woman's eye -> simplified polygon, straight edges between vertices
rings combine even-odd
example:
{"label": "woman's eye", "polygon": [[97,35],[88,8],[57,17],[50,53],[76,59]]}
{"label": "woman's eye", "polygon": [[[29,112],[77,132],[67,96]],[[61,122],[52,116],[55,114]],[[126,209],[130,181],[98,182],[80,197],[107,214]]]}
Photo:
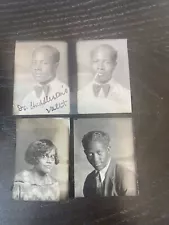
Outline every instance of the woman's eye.
{"label": "woman's eye", "polygon": [[110,64],[110,61],[105,61],[106,64]]}

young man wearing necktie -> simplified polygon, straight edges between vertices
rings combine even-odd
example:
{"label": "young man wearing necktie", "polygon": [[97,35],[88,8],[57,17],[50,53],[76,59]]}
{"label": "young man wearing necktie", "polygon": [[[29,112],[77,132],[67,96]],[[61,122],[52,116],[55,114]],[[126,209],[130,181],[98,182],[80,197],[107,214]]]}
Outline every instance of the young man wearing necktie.
{"label": "young man wearing necktie", "polygon": [[137,194],[136,185],[136,177],[134,173],[130,170],[117,163],[113,160],[111,156],[111,152],[110,139],[108,134],[102,131],[91,131],[84,135],[83,140],[82,138],[82,143],[87,159],[94,169],[86,178],[84,185],[83,192],[85,197],[92,197],[101,196],[99,197],[108,196],[133,196]]}
{"label": "young man wearing necktie", "polygon": [[32,74],[35,81],[35,85],[34,85],[32,90],[23,100],[21,105],[15,105],[16,114],[24,115],[41,114],[67,114],[70,112],[69,89],[67,85],[57,79],[57,69],[59,64],[60,58],[60,52],[55,48],[49,45],[43,45],[34,50],[32,57]]}
{"label": "young man wearing necktie", "polygon": [[91,53],[91,71],[93,76],[93,80],[87,85],[85,87],[78,91],[78,112],[81,113],[120,113],[124,112],[127,113],[131,112],[131,100],[130,91],[125,88],[114,79],[113,76],[117,63],[117,51],[111,46],[107,44],[102,44],[94,49]]}

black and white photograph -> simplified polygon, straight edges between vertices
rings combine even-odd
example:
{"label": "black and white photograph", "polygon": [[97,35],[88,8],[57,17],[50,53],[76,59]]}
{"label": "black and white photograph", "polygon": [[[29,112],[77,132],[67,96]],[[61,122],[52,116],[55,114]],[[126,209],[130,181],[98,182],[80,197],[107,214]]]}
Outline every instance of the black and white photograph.
{"label": "black and white photograph", "polygon": [[81,41],[77,42],[76,47],[77,66],[78,88],[77,94],[78,110],[78,114],[103,113],[129,113],[132,111],[131,100],[130,82],[129,71],[129,66],[127,44],[127,39],[115,39],[110,40],[104,39],[106,40],[93,40]]}
{"label": "black and white photograph", "polygon": [[48,114],[70,114],[70,104],[69,85],[68,76],[67,43],[59,41],[52,42],[46,41],[29,41],[31,42],[23,41],[17,41],[15,47],[15,58],[14,81],[13,110],[13,114],[18,115]]}
{"label": "black and white photograph", "polygon": [[133,137],[132,118],[117,118],[105,119],[91,118],[89,119],[78,119],[74,121],[74,160],[75,164],[74,168],[75,184],[75,197],[99,197],[122,196],[134,196],[138,195],[137,178],[137,172],[135,160],[134,143]]}
{"label": "black and white photograph", "polygon": [[40,118],[30,118],[28,119],[18,119],[17,122],[16,136],[17,134],[16,143],[16,150],[15,173],[12,189],[12,197],[14,200],[33,201],[56,201],[65,200],[68,198],[69,190],[69,126],[69,119]]}

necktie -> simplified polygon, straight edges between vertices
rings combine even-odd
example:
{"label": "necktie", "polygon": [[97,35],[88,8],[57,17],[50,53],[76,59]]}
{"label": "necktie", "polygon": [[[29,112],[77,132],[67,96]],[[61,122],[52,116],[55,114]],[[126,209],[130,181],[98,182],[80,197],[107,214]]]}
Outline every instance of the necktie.
{"label": "necktie", "polygon": [[102,186],[101,177],[99,171],[96,171],[96,194],[100,196],[102,196],[102,191],[103,193]]}
{"label": "necktie", "polygon": [[101,89],[103,90],[105,97],[107,97],[110,89],[110,84],[103,84],[101,85],[97,84],[93,84],[93,91],[95,96],[98,97],[99,93]]}
{"label": "necktie", "polygon": [[37,98],[40,98],[41,95],[44,90],[45,96],[48,96],[50,87],[48,86],[50,85],[46,85],[40,86],[36,85],[34,88]]}

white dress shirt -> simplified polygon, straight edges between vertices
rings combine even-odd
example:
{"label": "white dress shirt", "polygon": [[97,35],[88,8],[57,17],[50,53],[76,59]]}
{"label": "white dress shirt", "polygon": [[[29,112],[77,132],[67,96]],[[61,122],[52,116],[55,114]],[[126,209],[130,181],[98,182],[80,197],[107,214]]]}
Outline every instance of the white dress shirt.
{"label": "white dress shirt", "polygon": [[132,111],[131,106],[131,95],[130,90],[129,90],[125,88],[120,84],[112,78],[107,84],[109,84],[110,88],[107,96],[104,95],[102,88],[96,98],[95,94],[94,96],[93,85],[97,83],[93,80],[87,85],[85,87],[78,91],[78,97],[77,95],[78,103],[78,113],[86,114],[89,113],[129,113]]}
{"label": "white dress shirt", "polygon": [[[34,88],[23,100],[21,105],[20,105],[15,102],[14,107],[14,113],[17,115],[23,115],[44,114],[69,114],[70,112],[70,99],[69,90],[68,86],[57,79],[56,78],[48,84],[49,89],[47,96],[43,89],[38,97]],[[40,84],[35,85],[40,87]]]}
{"label": "white dress shirt", "polygon": [[99,172],[101,179],[102,184],[103,183],[105,179],[105,176],[110,164],[111,159],[109,159],[108,164],[105,166],[107,167],[105,167],[101,170]]}

